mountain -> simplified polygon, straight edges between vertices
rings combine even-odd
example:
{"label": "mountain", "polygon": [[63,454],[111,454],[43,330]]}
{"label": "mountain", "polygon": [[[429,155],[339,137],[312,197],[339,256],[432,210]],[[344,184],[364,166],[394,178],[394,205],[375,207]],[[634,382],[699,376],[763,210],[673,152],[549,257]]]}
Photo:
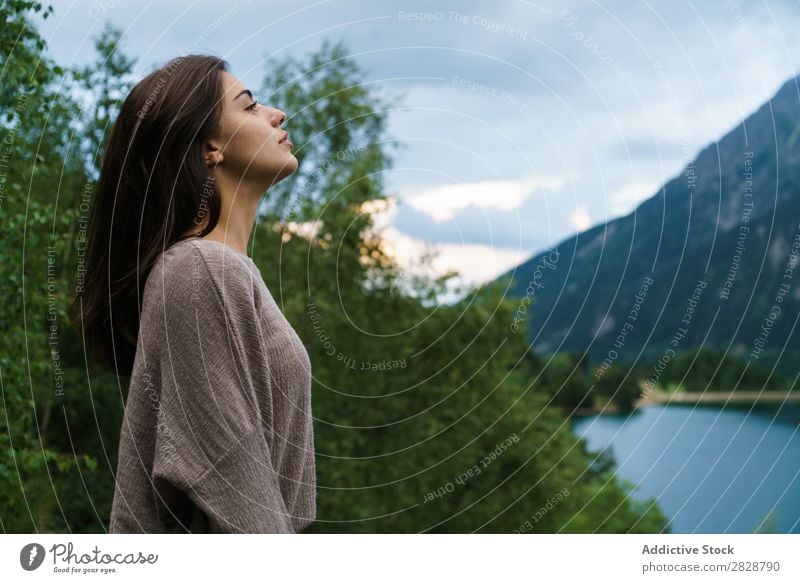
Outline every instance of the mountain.
{"label": "mountain", "polygon": [[510,283],[509,294],[521,299],[527,295],[533,303],[521,302],[518,313],[528,321],[529,339],[538,354],[587,349],[590,363],[648,364],[657,383],[658,360],[667,363],[673,352],[704,346],[791,376],[800,372],[800,344],[796,332],[800,303],[800,266],[796,263],[800,245],[800,76],[788,81],[771,99],[717,142],[708,146],[674,178],[629,214],[576,234],[497,278]]}

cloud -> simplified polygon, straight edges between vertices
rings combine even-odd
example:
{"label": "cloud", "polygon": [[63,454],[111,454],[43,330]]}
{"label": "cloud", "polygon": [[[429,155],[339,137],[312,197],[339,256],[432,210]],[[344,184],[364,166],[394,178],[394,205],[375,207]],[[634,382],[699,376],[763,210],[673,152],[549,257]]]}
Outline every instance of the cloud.
{"label": "cloud", "polygon": [[626,185],[612,193],[609,197],[610,206],[609,211],[609,215],[614,217],[627,214],[633,211],[636,206],[654,194],[660,183],[654,184],[638,181]]}
{"label": "cloud", "polygon": [[441,244],[431,243],[406,235],[389,225],[381,232],[387,254],[394,257],[398,263],[406,272],[420,274],[427,273],[423,266],[417,260],[427,252],[432,252],[436,255],[431,263],[432,272],[427,275],[439,275],[451,270],[456,270],[459,274],[455,283],[468,284],[481,284],[492,280],[521,263],[530,256],[530,251],[479,244]]}
{"label": "cloud", "polygon": [[442,222],[452,218],[456,212],[470,206],[486,209],[510,210],[519,208],[526,197],[530,196],[535,189],[543,189],[554,191],[560,190],[566,181],[564,176],[541,177],[534,176],[518,180],[488,181],[445,185],[432,188],[417,194],[403,198],[411,207],[428,215],[438,222]]}
{"label": "cloud", "polygon": [[591,217],[585,205],[581,205],[574,210],[569,216],[570,220],[578,232],[586,230],[592,225]]}
{"label": "cloud", "polygon": [[520,248],[532,253],[538,249],[547,246],[553,237],[552,226],[547,219],[547,205],[541,201],[533,201],[530,197],[521,208],[512,210],[484,209],[470,206],[456,213],[452,219],[438,223],[428,214],[416,210],[401,202],[398,206],[390,221],[395,228],[407,235],[419,239],[437,243],[474,243],[495,246]]}
{"label": "cloud", "polygon": [[[456,242],[452,243],[439,243],[408,235],[397,229],[394,225],[398,211],[397,200],[390,196],[384,201],[370,201],[362,204],[362,211],[372,214],[374,228],[381,238],[385,252],[396,260],[407,273],[422,274],[437,276],[452,270],[459,272],[455,284],[480,284],[492,280],[525,260],[531,253],[530,248],[510,247],[489,244]],[[419,258],[431,252],[434,256],[429,266],[422,265]]]}

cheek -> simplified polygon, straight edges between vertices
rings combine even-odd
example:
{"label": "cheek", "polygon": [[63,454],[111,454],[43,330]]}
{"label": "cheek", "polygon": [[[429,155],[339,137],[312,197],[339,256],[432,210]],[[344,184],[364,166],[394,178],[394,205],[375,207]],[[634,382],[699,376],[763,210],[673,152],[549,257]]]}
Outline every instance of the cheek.
{"label": "cheek", "polygon": [[230,140],[230,148],[236,151],[237,156],[260,156],[266,152],[272,151],[271,145],[272,133],[261,120],[252,119],[241,122]]}
{"label": "cheek", "polygon": [[228,167],[235,172],[243,173],[254,176],[272,177],[276,172],[283,173],[292,173],[296,168],[297,162],[291,154],[291,149],[277,143],[282,131],[272,128],[262,119],[257,119],[254,115],[252,120],[240,122],[228,145],[226,157],[229,163]]}

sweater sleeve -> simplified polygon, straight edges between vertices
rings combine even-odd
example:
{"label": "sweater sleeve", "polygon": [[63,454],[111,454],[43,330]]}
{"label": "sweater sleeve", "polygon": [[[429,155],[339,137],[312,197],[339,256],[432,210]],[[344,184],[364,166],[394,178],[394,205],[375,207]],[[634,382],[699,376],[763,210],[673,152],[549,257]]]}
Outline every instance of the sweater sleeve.
{"label": "sweater sleeve", "polygon": [[151,357],[158,359],[160,387],[152,477],[161,522],[183,532],[191,520],[197,529],[198,514],[207,532],[282,533],[293,532],[259,410],[257,395],[270,394],[267,356],[259,336],[252,290],[252,274],[239,259],[229,256],[225,258],[188,244],[188,252],[168,258],[158,276],[163,278],[160,321],[164,324],[161,344]]}

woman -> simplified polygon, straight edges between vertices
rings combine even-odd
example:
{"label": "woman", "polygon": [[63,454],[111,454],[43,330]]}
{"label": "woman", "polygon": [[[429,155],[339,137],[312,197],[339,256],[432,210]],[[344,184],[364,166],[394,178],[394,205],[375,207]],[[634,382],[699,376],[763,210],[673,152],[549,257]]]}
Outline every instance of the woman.
{"label": "woman", "polygon": [[300,532],[314,520],[316,510],[310,362],[301,340],[278,308],[246,249],[261,196],[273,185],[294,172],[298,164],[281,124],[286,116],[278,109],[260,105],[229,70],[227,62],[214,56],[192,55],[176,58],[140,81],[125,99],[108,142],[90,218],[84,291],[73,304],[89,341],[119,375],[131,376],[120,437],[116,484],[110,521],[110,532]]}

